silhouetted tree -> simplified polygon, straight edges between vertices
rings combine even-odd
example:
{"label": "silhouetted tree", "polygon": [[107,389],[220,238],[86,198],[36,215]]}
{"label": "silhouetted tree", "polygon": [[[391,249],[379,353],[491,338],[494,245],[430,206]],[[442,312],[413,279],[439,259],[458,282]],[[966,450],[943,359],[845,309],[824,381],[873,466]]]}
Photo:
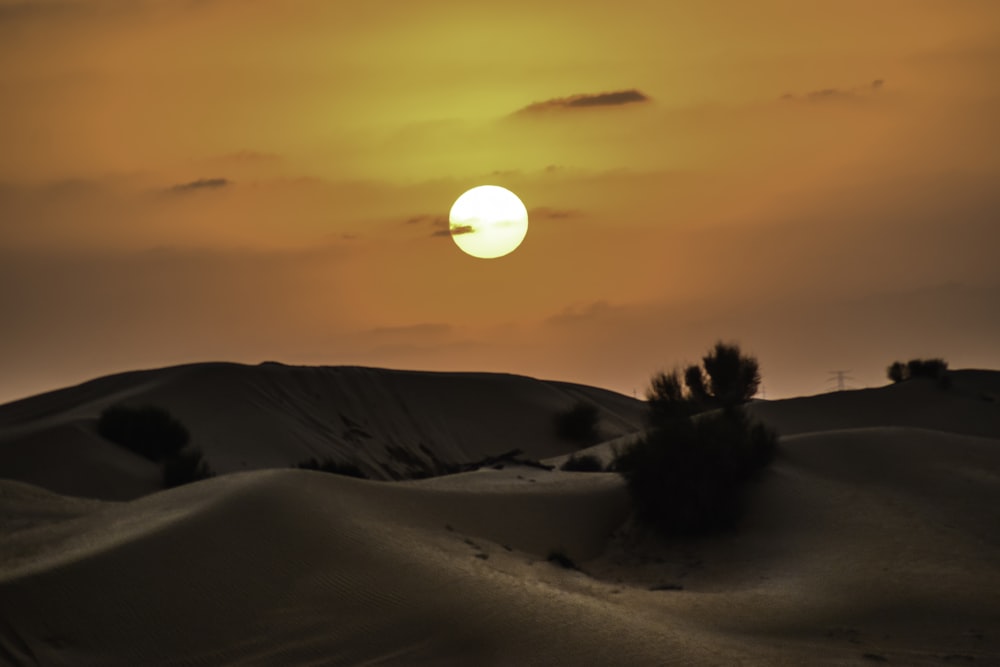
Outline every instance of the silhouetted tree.
{"label": "silhouetted tree", "polygon": [[895,361],[887,368],[887,376],[892,382],[897,383],[904,381],[908,376],[907,368],[906,365],[899,361]]}
{"label": "silhouetted tree", "polygon": [[598,409],[594,404],[583,401],[579,401],[568,410],[557,415],[555,422],[555,428],[557,437],[584,445],[594,444],[600,440],[600,435],[598,429],[599,413]]}
{"label": "silhouetted tree", "polygon": [[905,363],[897,361],[888,367],[887,372],[889,379],[896,383],[913,378],[923,378],[936,381],[942,388],[947,388],[951,382],[947,374],[948,366],[946,361],[940,358],[932,358],[930,359],[912,359]]}
{"label": "silhouetted tree", "polygon": [[[625,478],[638,516],[667,533],[695,534],[730,527],[739,517],[743,492],[748,482],[773,460],[777,449],[777,433],[747,416],[742,406],[755,393],[760,381],[758,364],[754,358],[742,354],[737,346],[718,343],[703,359],[704,369],[696,365],[685,368],[683,386],[678,371],[654,374],[647,396],[648,414],[652,429],[616,456],[609,469],[619,472]],[[698,409],[714,408],[722,408],[696,416]]]}
{"label": "silhouetted tree", "polygon": [[676,370],[668,373],[660,372],[652,376],[650,386],[646,393],[648,422],[653,426],[672,423],[689,416],[697,409],[685,391]]}
{"label": "silhouetted tree", "polygon": [[722,407],[734,406],[749,401],[757,392],[761,379],[757,360],[753,357],[743,355],[737,345],[720,342],[702,359],[705,372],[708,376],[710,396]]}
{"label": "silhouetted tree", "polygon": [[706,406],[711,403],[712,398],[706,386],[705,372],[697,365],[690,365],[685,370],[684,377],[684,381],[691,399],[701,405]]}
{"label": "silhouetted tree", "polygon": [[133,407],[121,405],[107,407],[100,415],[97,426],[98,434],[154,462],[159,462],[169,456],[178,454],[189,441],[189,433],[183,424],[170,415],[166,410],[152,405]]}

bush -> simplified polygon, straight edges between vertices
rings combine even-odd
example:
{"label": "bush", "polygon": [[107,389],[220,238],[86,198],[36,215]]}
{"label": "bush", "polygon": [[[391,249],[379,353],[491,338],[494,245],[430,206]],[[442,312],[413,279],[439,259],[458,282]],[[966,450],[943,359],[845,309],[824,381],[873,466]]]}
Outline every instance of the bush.
{"label": "bush", "polygon": [[936,381],[943,387],[948,387],[949,379],[947,374],[948,366],[947,362],[939,358],[930,359],[912,359],[905,363],[897,361],[890,365],[887,370],[887,377],[896,384],[912,378],[923,378]]}
{"label": "bush", "polygon": [[676,370],[669,373],[661,372],[654,375],[646,395],[650,425],[654,427],[673,424],[698,412],[717,408],[732,409],[748,401],[757,392],[761,379],[758,362],[754,357],[742,354],[737,345],[719,342],[703,357],[702,366],[690,365],[684,371],[683,376]]}
{"label": "bush", "polygon": [[189,433],[185,427],[165,410],[155,406],[130,407],[123,405],[115,405],[104,410],[99,417],[97,428],[100,435],[154,462],[159,462],[168,457],[178,455],[190,439]]}
{"label": "bush", "polygon": [[661,424],[625,450],[616,459],[613,466],[626,480],[638,517],[667,534],[699,534],[732,527],[739,518],[744,490],[749,482],[775,457],[778,436],[762,424],[752,422],[740,408],[727,408],[695,419],[689,417],[679,418],[668,424]]}
{"label": "bush", "polygon": [[296,468],[320,471],[363,479],[368,479],[367,475],[358,467],[354,464],[338,462],[332,459],[326,459],[321,461],[315,458],[312,458],[298,463]]}
{"label": "bush", "polygon": [[[758,362],[754,357],[743,355],[737,345],[724,343],[720,341],[713,348],[702,360],[708,383],[705,393],[711,405],[726,407],[735,406],[749,401],[757,392],[761,379]],[[694,393],[697,389],[689,385],[689,389]],[[687,374],[693,374],[692,368]]]}
{"label": "bush", "polygon": [[186,448],[168,457],[163,461],[163,482],[165,488],[171,488],[185,484],[213,477],[215,473],[211,470],[203,458],[202,452],[195,448]]}
{"label": "bush", "polygon": [[591,455],[579,455],[581,456],[571,455],[563,464],[560,469],[564,471],[585,472],[603,472],[604,468],[602,462],[598,457]]}
{"label": "bush", "polygon": [[584,445],[590,445],[599,442],[600,436],[597,425],[599,416],[598,408],[594,405],[583,401],[579,401],[567,411],[557,414],[555,422],[555,428],[557,436],[562,439]]}

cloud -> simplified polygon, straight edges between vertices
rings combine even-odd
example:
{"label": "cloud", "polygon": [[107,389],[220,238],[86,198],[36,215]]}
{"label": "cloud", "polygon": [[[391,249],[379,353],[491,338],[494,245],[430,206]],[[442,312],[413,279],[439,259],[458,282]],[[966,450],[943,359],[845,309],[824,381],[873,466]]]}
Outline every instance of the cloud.
{"label": "cloud", "polygon": [[452,226],[448,218],[442,215],[420,214],[406,219],[405,224],[410,225],[426,224],[431,226],[433,230],[430,235],[433,237],[448,237],[456,235],[468,234],[475,232],[474,226],[468,224]]}
{"label": "cloud", "polygon": [[520,109],[517,113],[537,113],[565,109],[574,109],[595,107],[618,106],[629,104],[648,102],[650,98],[637,89],[629,89],[620,91],[591,94],[578,94],[562,98],[556,98],[534,103]]}
{"label": "cloud", "polygon": [[846,100],[855,99],[874,94],[883,89],[886,82],[882,79],[876,79],[868,84],[846,88],[828,88],[813,90],[801,95],[796,95],[789,93],[782,95],[781,100],[804,100],[810,102],[822,102],[836,100]]}
{"label": "cloud", "polygon": [[174,185],[170,188],[170,192],[181,193],[205,189],[217,189],[229,186],[233,183],[225,178],[203,178],[193,181]]}
{"label": "cloud", "polygon": [[470,225],[457,225],[453,227],[447,227],[443,229],[437,229],[432,234],[433,237],[444,237],[468,234],[476,231],[474,226]]}
{"label": "cloud", "polygon": [[582,215],[579,210],[571,209],[558,209],[546,207],[537,207],[529,210],[529,220],[555,220],[575,218]]}
{"label": "cloud", "polygon": [[410,225],[417,224],[429,224],[436,227],[447,227],[449,219],[444,216],[429,214],[420,214],[409,217],[405,222],[405,223]]}

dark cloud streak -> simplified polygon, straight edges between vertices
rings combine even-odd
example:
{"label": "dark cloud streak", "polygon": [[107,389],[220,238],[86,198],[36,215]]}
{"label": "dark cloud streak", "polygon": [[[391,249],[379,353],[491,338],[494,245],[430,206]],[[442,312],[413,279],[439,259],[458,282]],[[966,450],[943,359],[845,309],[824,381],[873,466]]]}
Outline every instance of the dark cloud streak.
{"label": "dark cloud streak", "polygon": [[218,189],[226,187],[233,183],[225,178],[203,178],[197,180],[185,183],[177,184],[171,187],[170,191],[176,193],[184,193],[198,190],[211,189]]}
{"label": "dark cloud streak", "polygon": [[609,107],[646,102],[650,100],[648,96],[636,89],[590,94],[578,94],[562,98],[554,98],[540,102],[533,103],[519,110],[518,114],[540,113],[551,111],[599,107]]}

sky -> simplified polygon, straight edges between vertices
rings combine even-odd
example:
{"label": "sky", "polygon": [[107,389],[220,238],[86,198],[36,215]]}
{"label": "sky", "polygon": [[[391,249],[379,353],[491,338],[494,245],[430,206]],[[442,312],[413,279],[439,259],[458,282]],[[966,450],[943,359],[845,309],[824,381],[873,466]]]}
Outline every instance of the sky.
{"label": "sky", "polygon": [[[716,340],[734,341],[760,361],[766,398],[814,394],[835,388],[830,371],[847,370],[849,388],[886,384],[885,367],[897,358],[944,357],[952,367],[1000,368],[1000,4],[994,0],[692,0],[542,1],[390,0],[0,0],[0,402],[116,372],[207,360],[514,373],[599,386],[642,397],[651,374],[698,360]],[[506,257],[487,261],[462,254],[447,233],[447,211],[462,191],[486,183],[516,191],[529,211],[530,228],[522,246]]]}

